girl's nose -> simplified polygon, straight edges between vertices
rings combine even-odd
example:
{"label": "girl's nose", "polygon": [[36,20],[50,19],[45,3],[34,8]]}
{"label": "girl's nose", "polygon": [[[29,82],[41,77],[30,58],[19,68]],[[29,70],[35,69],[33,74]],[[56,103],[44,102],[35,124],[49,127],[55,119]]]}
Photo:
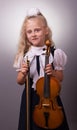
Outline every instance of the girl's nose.
{"label": "girl's nose", "polygon": [[36,32],[34,30],[32,33],[32,36],[35,36],[36,34]]}

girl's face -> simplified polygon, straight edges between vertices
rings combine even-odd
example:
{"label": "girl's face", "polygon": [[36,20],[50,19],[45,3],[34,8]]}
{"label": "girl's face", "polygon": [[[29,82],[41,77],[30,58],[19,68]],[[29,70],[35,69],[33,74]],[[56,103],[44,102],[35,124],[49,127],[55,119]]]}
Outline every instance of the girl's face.
{"label": "girl's face", "polygon": [[45,27],[43,20],[39,18],[31,18],[27,20],[26,25],[26,35],[29,42],[34,46],[35,46],[39,47],[44,45],[45,43],[45,35],[49,34],[48,33],[48,31],[47,27]]}

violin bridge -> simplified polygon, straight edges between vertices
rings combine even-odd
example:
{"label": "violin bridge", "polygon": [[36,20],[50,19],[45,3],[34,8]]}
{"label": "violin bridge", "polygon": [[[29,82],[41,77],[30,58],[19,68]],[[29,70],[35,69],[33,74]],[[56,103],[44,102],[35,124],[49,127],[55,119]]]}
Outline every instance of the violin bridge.
{"label": "violin bridge", "polygon": [[43,107],[49,107],[51,105],[49,104],[42,104]]}

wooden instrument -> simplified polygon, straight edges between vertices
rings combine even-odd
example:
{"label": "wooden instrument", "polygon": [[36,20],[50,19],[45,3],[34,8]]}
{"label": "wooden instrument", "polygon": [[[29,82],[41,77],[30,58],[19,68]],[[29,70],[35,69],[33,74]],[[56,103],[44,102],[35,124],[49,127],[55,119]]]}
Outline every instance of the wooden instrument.
{"label": "wooden instrument", "polygon": [[26,86],[25,84],[26,90],[26,130],[31,130],[31,128],[30,123],[31,125],[30,119],[30,115],[31,117],[30,112],[30,99],[31,101],[30,97],[31,93],[30,84],[30,70],[28,56],[27,58],[27,62],[29,69],[28,70],[28,74],[26,78]]}
{"label": "wooden instrument", "polygon": [[[49,76],[45,73],[44,77],[41,77],[36,83],[36,89],[37,93],[39,96],[40,97],[39,104],[35,106],[33,113],[33,119],[37,126],[48,129],[54,129],[58,127],[62,124],[64,116],[63,114],[62,107],[58,105],[57,99],[57,95],[58,97],[61,89],[61,87],[60,82],[54,77],[53,76]],[[49,62],[50,49],[50,45],[51,45],[49,40],[46,42],[47,48],[45,60],[45,67]]]}

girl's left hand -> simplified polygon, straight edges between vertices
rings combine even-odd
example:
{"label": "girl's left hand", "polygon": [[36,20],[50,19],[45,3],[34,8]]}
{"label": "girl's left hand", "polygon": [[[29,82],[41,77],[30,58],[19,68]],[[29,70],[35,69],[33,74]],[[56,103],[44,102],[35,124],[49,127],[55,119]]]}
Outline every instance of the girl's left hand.
{"label": "girl's left hand", "polygon": [[51,75],[52,77],[53,73],[53,69],[51,64],[47,64],[45,69],[45,73],[47,73],[47,75]]}

